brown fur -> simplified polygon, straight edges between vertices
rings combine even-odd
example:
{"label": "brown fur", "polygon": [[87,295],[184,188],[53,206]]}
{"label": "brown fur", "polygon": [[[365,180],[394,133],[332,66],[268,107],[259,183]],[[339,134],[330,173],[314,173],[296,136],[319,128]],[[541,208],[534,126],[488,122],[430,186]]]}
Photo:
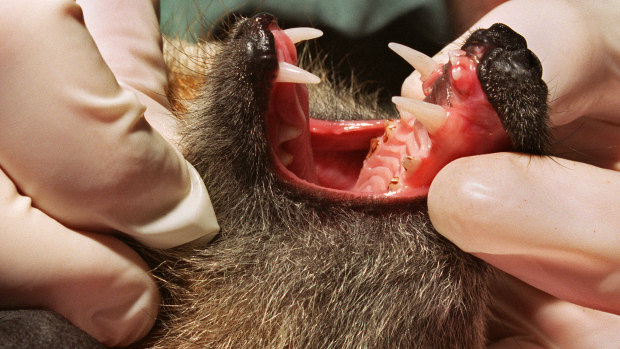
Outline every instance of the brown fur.
{"label": "brown fur", "polygon": [[[398,204],[379,201],[355,202],[325,198],[304,192],[284,182],[273,170],[262,117],[275,71],[273,39],[264,34],[271,17],[263,15],[238,22],[227,40],[207,46],[191,46],[190,59],[175,54],[168,56],[175,101],[184,123],[183,147],[186,156],[204,177],[221,227],[221,234],[212,243],[203,246],[189,245],[166,251],[140,249],[161,282],[164,299],[160,320],[152,333],[141,345],[154,348],[482,348],[485,344],[485,322],[492,269],[481,261],[463,252],[436,232],[430,223],[424,198]],[[313,117],[333,119],[365,119],[393,115],[339,84],[322,84],[311,91],[311,113]],[[252,55],[248,55],[247,45],[253,46]],[[196,77],[200,80],[200,88],[196,89]]]}

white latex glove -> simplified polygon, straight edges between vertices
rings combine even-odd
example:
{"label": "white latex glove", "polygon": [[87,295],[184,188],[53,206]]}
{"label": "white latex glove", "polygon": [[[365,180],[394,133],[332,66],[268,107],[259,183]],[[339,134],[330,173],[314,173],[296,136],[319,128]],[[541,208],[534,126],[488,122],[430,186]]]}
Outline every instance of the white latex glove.
{"label": "white latex glove", "polygon": [[0,208],[0,238],[3,248],[0,258],[0,307],[45,307],[56,311],[106,345],[127,345],[144,336],[155,322],[160,294],[145,264],[135,252],[112,236],[95,233],[124,233],[152,247],[168,248],[201,238],[207,240],[217,233],[218,227],[205,187],[197,173],[176,150],[176,122],[169,111],[165,95],[167,87],[157,15],[158,2],[149,0],[89,0],[79,5],[70,0],[22,0],[0,2]]}
{"label": "white latex glove", "polygon": [[[620,334],[620,298],[620,172],[620,65],[620,1],[600,0],[511,0],[484,16],[472,29],[485,28],[496,22],[503,22],[525,37],[529,48],[542,60],[543,78],[549,87],[551,115],[555,139],[554,151],[563,158],[533,158],[527,155],[507,153],[485,155],[456,160],[440,171],[431,186],[428,201],[431,218],[438,231],[460,247],[548,294],[537,291],[511,278],[498,287],[504,291],[496,294],[506,325],[514,319],[520,319],[510,329],[496,332],[494,347],[509,348],[553,347],[566,348],[617,348]],[[414,73],[403,84],[403,95],[418,98],[422,96],[418,74]],[[446,51],[459,46],[465,41],[462,37],[435,56],[438,61],[447,62]]]}

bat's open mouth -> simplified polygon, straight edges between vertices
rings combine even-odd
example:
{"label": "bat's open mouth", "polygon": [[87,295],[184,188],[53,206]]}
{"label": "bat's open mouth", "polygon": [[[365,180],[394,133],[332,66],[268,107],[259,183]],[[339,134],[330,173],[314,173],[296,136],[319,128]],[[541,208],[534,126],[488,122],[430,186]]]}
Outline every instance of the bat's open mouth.
{"label": "bat's open mouth", "polygon": [[[432,180],[439,170],[449,162],[460,157],[510,149],[510,140],[495,111],[486,98],[476,74],[477,63],[485,48],[481,46],[468,51],[453,51],[449,63],[431,67],[424,78],[425,103],[399,97],[395,98],[401,117],[388,120],[331,121],[309,118],[308,91],[304,84],[282,81],[295,80],[286,73],[277,72],[272,85],[268,109],[264,116],[273,159],[277,171],[289,182],[311,191],[321,191],[321,195],[376,199],[387,198],[411,199],[425,196]],[[273,20],[267,27],[274,38],[280,70],[297,64],[296,48],[289,37]]]}

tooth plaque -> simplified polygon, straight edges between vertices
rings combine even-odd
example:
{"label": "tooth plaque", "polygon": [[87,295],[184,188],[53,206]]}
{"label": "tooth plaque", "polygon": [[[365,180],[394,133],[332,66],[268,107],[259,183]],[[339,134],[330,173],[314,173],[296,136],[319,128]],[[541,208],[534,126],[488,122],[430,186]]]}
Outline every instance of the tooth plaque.
{"label": "tooth plaque", "polygon": [[411,156],[407,156],[402,159],[401,163],[404,169],[409,175],[414,172],[418,169],[421,163],[421,159]]}
{"label": "tooth plaque", "polygon": [[385,124],[385,132],[383,138],[383,142],[386,143],[389,139],[393,137],[397,129],[397,127],[394,123],[394,122],[388,120]]}
{"label": "tooth plaque", "polygon": [[317,76],[294,65],[286,62],[279,62],[279,68],[277,78],[273,81],[282,83],[286,82],[291,83],[295,83],[316,84],[320,83],[320,78]]}
{"label": "tooth plaque", "polygon": [[396,191],[401,188],[402,188],[402,185],[398,176],[393,176],[388,185],[388,190],[391,191]]}
{"label": "tooth plaque", "polygon": [[368,155],[367,153],[366,159],[370,158],[375,152],[379,146],[380,144],[380,140],[377,138],[372,138],[370,141],[370,145]]}

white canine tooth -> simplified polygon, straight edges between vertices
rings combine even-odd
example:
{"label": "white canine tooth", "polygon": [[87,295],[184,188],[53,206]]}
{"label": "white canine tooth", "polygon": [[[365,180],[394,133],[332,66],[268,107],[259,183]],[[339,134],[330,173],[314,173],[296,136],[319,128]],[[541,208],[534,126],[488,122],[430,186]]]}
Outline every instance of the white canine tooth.
{"label": "white canine tooth", "polygon": [[431,73],[440,65],[430,57],[414,49],[408,47],[404,45],[396,43],[389,43],[388,47],[410,64],[414,69],[420,73],[422,80],[426,80]]}
{"label": "white canine tooth", "polygon": [[300,128],[289,126],[282,126],[282,128],[280,131],[278,139],[279,140],[279,144],[289,141],[298,137],[301,135],[302,131]]}
{"label": "white canine tooth", "polygon": [[321,82],[319,77],[296,66],[285,62],[280,62],[278,75],[274,82],[304,83],[309,84],[316,84]]}
{"label": "white canine tooth", "polygon": [[291,40],[295,44],[300,42],[317,38],[323,35],[322,31],[314,28],[302,27],[292,28],[284,30],[284,32]]}
{"label": "white canine tooth", "polygon": [[414,99],[397,96],[392,97],[392,102],[398,107],[415,116],[418,121],[423,124],[429,133],[429,134],[433,134],[445,124],[447,117],[447,113],[441,106]]}

